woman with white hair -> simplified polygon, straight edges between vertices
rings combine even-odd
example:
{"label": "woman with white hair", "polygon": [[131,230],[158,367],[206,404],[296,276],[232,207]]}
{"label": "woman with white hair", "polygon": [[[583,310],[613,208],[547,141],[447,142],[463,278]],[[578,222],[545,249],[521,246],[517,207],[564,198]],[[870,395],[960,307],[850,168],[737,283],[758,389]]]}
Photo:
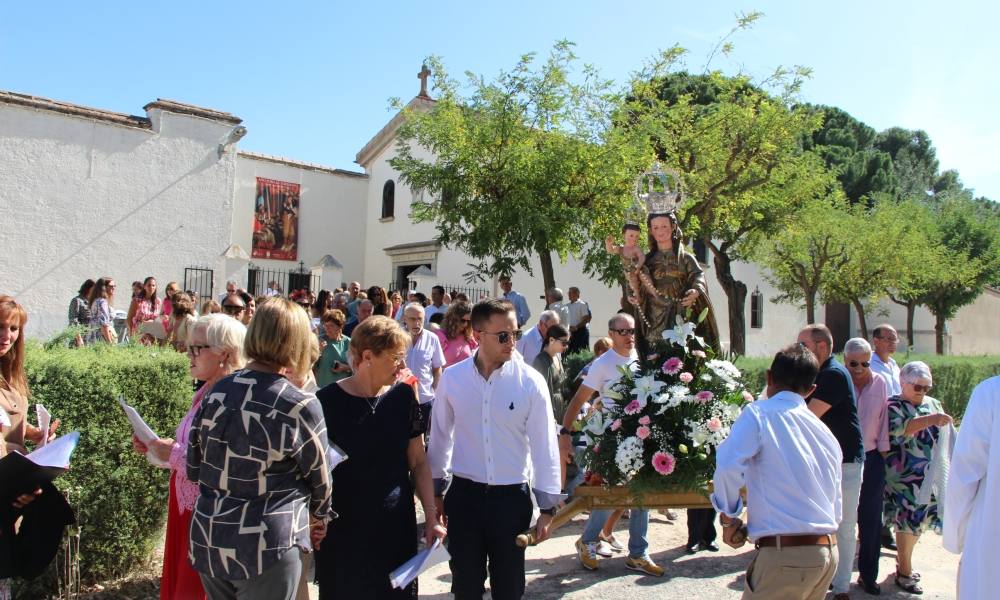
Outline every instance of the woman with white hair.
{"label": "woman with white hair", "polygon": [[852,338],[846,342],[844,350],[844,363],[850,373],[857,400],[865,457],[858,509],[858,557],[859,585],[869,594],[879,594],[878,576],[885,476],[885,463],[884,456],[890,449],[888,431],[888,403],[889,389],[886,379],[871,370],[872,348],[864,338]]}
{"label": "woman with white hair", "polygon": [[205,382],[194,395],[191,408],[180,422],[174,439],[162,438],[151,443],[148,447],[133,436],[133,445],[138,452],[149,455],[162,464],[168,464],[171,472],[169,490],[167,527],[160,592],[160,598],[164,600],[179,598],[197,600],[207,598],[199,576],[188,560],[189,532],[192,514],[199,492],[198,485],[188,479],[186,473],[186,456],[189,434],[194,417],[200,408],[202,399],[215,383],[246,364],[243,349],[246,328],[242,323],[223,314],[209,314],[198,319],[187,329],[186,348],[190,363],[191,378]]}
{"label": "woman with white hair", "polygon": [[888,402],[888,425],[890,440],[890,451],[886,458],[886,522],[895,525],[898,550],[895,582],[897,586],[911,593],[923,593],[919,583],[920,576],[912,568],[912,553],[921,533],[929,527],[941,530],[937,496],[932,494],[927,502],[921,502],[918,495],[926,478],[932,476],[928,469],[941,428],[951,424],[952,420],[945,412],[940,402],[928,395],[933,383],[930,369],[924,362],[914,361],[904,365],[900,373],[902,391],[900,395],[891,397]]}

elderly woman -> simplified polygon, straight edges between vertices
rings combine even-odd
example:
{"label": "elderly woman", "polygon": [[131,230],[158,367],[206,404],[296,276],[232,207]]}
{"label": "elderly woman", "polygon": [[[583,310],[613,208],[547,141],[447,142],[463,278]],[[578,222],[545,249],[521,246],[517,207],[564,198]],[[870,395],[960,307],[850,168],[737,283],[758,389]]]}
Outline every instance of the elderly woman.
{"label": "elderly woman", "polygon": [[471,306],[468,302],[458,301],[448,305],[441,328],[434,332],[439,339],[445,358],[444,369],[472,356],[479,343],[474,339],[471,323]]}
{"label": "elderly woman", "polygon": [[[191,378],[205,382],[194,395],[191,407],[178,426],[174,439],[164,438],[155,441],[148,447],[133,436],[133,445],[138,452],[148,454],[169,466],[171,472],[169,489],[167,525],[160,593],[161,600],[180,598],[191,600],[205,599],[206,595],[198,574],[188,560],[189,534],[192,512],[199,493],[198,486],[186,477],[186,455],[192,421],[199,410],[204,397],[218,381],[244,365],[243,346],[246,330],[241,323],[224,315],[212,314],[197,319],[187,331],[184,345],[189,358]],[[186,294],[180,293],[174,295],[174,315],[191,301]]]}
{"label": "elderly woman", "polygon": [[952,423],[951,417],[945,413],[939,401],[927,395],[933,384],[930,368],[924,362],[914,361],[904,365],[900,373],[902,393],[888,399],[888,427],[890,442],[890,451],[886,458],[886,522],[895,524],[898,550],[895,584],[910,593],[922,593],[918,574],[912,570],[912,553],[921,533],[928,527],[941,528],[936,495],[931,495],[928,503],[919,502],[918,496],[925,479],[932,476],[928,469],[941,428]]}
{"label": "elderly woman", "polygon": [[420,407],[413,386],[396,382],[403,367],[411,336],[389,317],[373,314],[354,329],[350,344],[353,375],[322,389],[318,393],[326,419],[329,441],[343,449],[349,458],[333,472],[333,508],[342,517],[333,522],[317,557],[317,572],[321,599],[374,600],[417,597],[417,581],[401,589],[390,588],[389,573],[417,553],[417,525],[413,498],[415,492],[423,507],[427,523],[424,534],[428,547],[435,538],[442,539],[447,532],[437,522],[432,479],[425,455]]}
{"label": "elderly woman", "polygon": [[200,492],[192,515],[190,556],[210,599],[246,599],[291,600],[297,591],[302,567],[301,551],[311,550],[310,517],[323,524],[330,515],[330,468],[327,458],[328,447],[322,409],[315,396],[296,387],[284,374],[304,379],[312,365],[311,354],[314,343],[307,313],[290,301],[276,296],[260,307],[247,330],[244,351],[250,361],[244,369],[219,380],[205,396],[192,424],[187,454],[187,476],[198,483]]}
{"label": "elderly woman", "polygon": [[352,374],[348,356],[348,350],[351,339],[343,334],[343,328],[347,318],[341,310],[331,309],[324,312],[321,319],[323,338],[322,350],[319,359],[315,365],[314,370],[317,386],[322,388],[336,381],[342,380]]}
{"label": "elderly woman", "polygon": [[844,351],[844,363],[850,373],[858,405],[858,416],[861,426],[865,457],[858,512],[858,538],[859,542],[858,559],[859,584],[868,594],[879,595],[878,576],[878,563],[880,555],[880,538],[885,480],[885,463],[884,456],[890,450],[888,430],[888,401],[889,389],[887,381],[871,370],[872,348],[864,338],[853,338],[847,341]]}

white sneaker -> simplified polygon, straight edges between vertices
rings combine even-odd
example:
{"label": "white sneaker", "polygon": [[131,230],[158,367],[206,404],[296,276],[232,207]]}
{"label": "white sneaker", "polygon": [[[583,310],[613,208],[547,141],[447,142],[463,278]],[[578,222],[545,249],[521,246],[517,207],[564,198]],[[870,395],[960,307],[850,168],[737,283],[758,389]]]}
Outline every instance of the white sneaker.
{"label": "white sneaker", "polygon": [[595,553],[600,556],[607,558],[613,556],[613,550],[611,545],[602,540],[597,543]]}
{"label": "white sneaker", "polygon": [[673,509],[665,509],[660,511],[668,520],[673,521],[677,520],[679,514]]}
{"label": "white sneaker", "polygon": [[605,536],[602,531],[599,535],[599,540],[609,546],[613,552],[622,552],[624,549],[624,545],[616,538],[614,534]]}

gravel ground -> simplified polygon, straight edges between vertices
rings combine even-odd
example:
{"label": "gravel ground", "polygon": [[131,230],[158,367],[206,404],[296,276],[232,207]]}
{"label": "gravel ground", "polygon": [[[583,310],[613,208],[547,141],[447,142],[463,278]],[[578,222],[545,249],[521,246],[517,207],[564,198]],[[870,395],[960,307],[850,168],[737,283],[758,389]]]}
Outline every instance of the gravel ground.
{"label": "gravel ground", "polygon": [[[719,553],[702,552],[687,556],[684,546],[686,539],[685,511],[679,511],[679,520],[672,522],[658,512],[652,515],[650,527],[650,548],[654,561],[667,569],[663,578],[650,577],[625,569],[623,557],[603,559],[597,572],[584,571],[576,558],[574,543],[582,531],[587,516],[581,514],[571,523],[557,530],[553,538],[528,550],[526,560],[527,580],[526,599],[589,599],[638,600],[672,598],[729,599],[739,598],[743,588],[744,572],[754,550],[749,545],[738,551],[723,545]],[[939,535],[930,532],[921,538],[914,553],[915,568],[923,575],[924,599],[953,599],[959,557],[944,550]],[[429,570],[420,580],[420,598],[449,599],[450,573],[446,563]],[[896,587],[893,582],[895,553],[883,550],[880,567],[882,594],[879,598],[917,598]],[[627,527],[624,521],[618,528],[618,536],[624,544],[627,537]],[[852,585],[851,598],[872,598]]]}

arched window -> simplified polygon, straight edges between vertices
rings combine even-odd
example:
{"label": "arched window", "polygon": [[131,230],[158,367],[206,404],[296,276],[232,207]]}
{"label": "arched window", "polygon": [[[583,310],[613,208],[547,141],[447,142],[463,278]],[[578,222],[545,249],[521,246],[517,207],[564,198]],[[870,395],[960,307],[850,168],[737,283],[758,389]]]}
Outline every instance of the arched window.
{"label": "arched window", "polygon": [[751,295],[751,328],[763,328],[763,295],[756,287],[755,290]]}
{"label": "arched window", "polygon": [[382,194],[382,198],[381,219],[394,218],[394,181],[390,179],[385,182]]}

